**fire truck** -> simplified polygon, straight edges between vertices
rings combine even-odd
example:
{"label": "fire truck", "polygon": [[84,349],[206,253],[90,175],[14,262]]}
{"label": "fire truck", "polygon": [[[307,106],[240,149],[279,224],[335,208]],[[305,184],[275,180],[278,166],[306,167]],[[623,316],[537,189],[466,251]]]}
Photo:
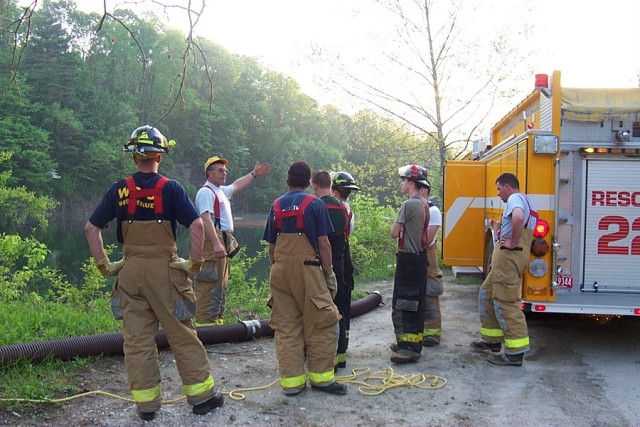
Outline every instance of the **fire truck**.
{"label": "fire truck", "polygon": [[523,311],[530,312],[640,316],[640,88],[614,89],[566,88],[561,86],[561,73],[557,70],[551,75],[537,74],[535,89],[492,128],[490,139],[476,141],[473,151],[463,160],[446,162],[444,174],[442,242],[444,265],[466,268],[476,267],[487,274],[496,240],[496,225],[500,222],[504,204],[497,195],[495,180],[503,172],[515,173],[520,183],[520,191],[529,195],[537,207],[540,219],[535,229],[529,264],[524,273],[521,294]]}

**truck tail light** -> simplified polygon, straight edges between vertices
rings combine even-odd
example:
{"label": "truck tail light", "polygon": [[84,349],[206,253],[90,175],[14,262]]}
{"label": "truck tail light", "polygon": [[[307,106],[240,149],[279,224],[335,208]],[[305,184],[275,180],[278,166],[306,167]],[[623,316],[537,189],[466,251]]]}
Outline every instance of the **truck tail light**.
{"label": "truck tail light", "polygon": [[539,257],[541,257],[547,254],[549,249],[549,244],[542,238],[535,238],[532,243],[531,246],[531,252],[534,256]]}
{"label": "truck tail light", "polygon": [[548,265],[542,258],[537,258],[530,262],[529,267],[529,271],[532,276],[538,278],[542,277],[546,275],[548,271]]}
{"label": "truck tail light", "polygon": [[539,218],[534,228],[534,237],[538,238],[542,238],[546,236],[548,234],[549,230],[549,225],[547,221],[540,219]]}

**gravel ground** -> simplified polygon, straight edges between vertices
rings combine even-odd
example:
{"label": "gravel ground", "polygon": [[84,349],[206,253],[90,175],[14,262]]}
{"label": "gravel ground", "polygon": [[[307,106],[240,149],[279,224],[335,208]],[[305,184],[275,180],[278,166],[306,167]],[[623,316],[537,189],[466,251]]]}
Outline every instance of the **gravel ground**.
{"label": "gravel ground", "polygon": [[[160,356],[165,404],[153,422],[139,421],[129,395],[122,357],[106,358],[91,364],[76,385],[79,393],[98,390],[110,393],[72,399],[62,404],[39,406],[12,413],[0,412],[0,425],[18,425],[133,426],[138,425],[179,426],[212,424],[222,426],[498,426],[517,424],[527,426],[638,426],[640,415],[637,402],[639,392],[640,326],[638,319],[600,319],[554,316],[528,318],[533,350],[526,355],[524,367],[498,367],[487,363],[483,354],[473,352],[469,345],[478,332],[477,301],[478,285],[455,285],[448,276],[441,302],[443,315],[443,338],[440,346],[424,349],[419,363],[399,366],[391,364],[388,346],[393,340],[390,310],[392,283],[387,281],[369,284],[366,289],[383,293],[383,305],[352,320],[347,369],[338,371],[339,380],[348,384],[349,390],[346,396],[331,396],[309,389],[294,397],[284,397],[277,384],[266,388],[278,378],[273,338],[264,338],[242,343],[228,343],[206,346],[216,383],[224,393],[243,388],[258,388],[244,393],[244,400],[233,400],[227,394],[224,406],[204,416],[193,415],[184,400],[169,402],[181,398],[182,393],[171,351],[162,351]],[[367,386],[379,386],[384,380],[394,385],[374,396],[366,395],[378,391]]]}

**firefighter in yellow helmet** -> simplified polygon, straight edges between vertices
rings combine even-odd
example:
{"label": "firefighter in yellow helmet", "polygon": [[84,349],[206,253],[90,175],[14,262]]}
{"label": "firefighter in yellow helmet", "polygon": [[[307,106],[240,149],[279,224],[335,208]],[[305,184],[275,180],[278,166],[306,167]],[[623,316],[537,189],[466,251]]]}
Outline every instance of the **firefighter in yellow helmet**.
{"label": "firefighter in yellow helmet", "polygon": [[[105,276],[116,276],[112,301],[112,310],[115,317],[122,320],[125,362],[129,385],[141,420],[152,420],[161,406],[161,378],[157,357],[156,334],[160,325],[164,328],[173,353],[186,397],[194,414],[205,414],[224,403],[223,396],[214,389],[214,381],[210,373],[207,353],[197,336],[191,320],[195,313],[195,299],[188,276],[199,271],[202,265],[202,254],[204,231],[202,221],[182,185],[159,174],[158,169],[162,156],[175,142],[169,141],[155,127],[143,126],[134,130],[130,138],[124,143],[124,151],[132,153],[137,169],[136,173],[113,184],[107,191],[85,225],[85,232],[91,253],[101,273]],[[102,231],[115,218],[117,222],[117,241],[123,245],[123,258],[115,263],[110,261],[103,246]],[[190,229],[190,258],[185,260],[177,256],[176,233],[177,222]]]}

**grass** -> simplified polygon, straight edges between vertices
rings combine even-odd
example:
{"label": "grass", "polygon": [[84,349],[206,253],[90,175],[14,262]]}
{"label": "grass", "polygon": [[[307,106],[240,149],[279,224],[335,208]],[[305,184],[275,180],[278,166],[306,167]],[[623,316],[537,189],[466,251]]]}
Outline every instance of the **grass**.
{"label": "grass", "polygon": [[455,277],[452,281],[453,283],[463,285],[475,285],[480,284],[484,281],[481,277],[474,275],[465,276],[463,275],[464,276]]}

